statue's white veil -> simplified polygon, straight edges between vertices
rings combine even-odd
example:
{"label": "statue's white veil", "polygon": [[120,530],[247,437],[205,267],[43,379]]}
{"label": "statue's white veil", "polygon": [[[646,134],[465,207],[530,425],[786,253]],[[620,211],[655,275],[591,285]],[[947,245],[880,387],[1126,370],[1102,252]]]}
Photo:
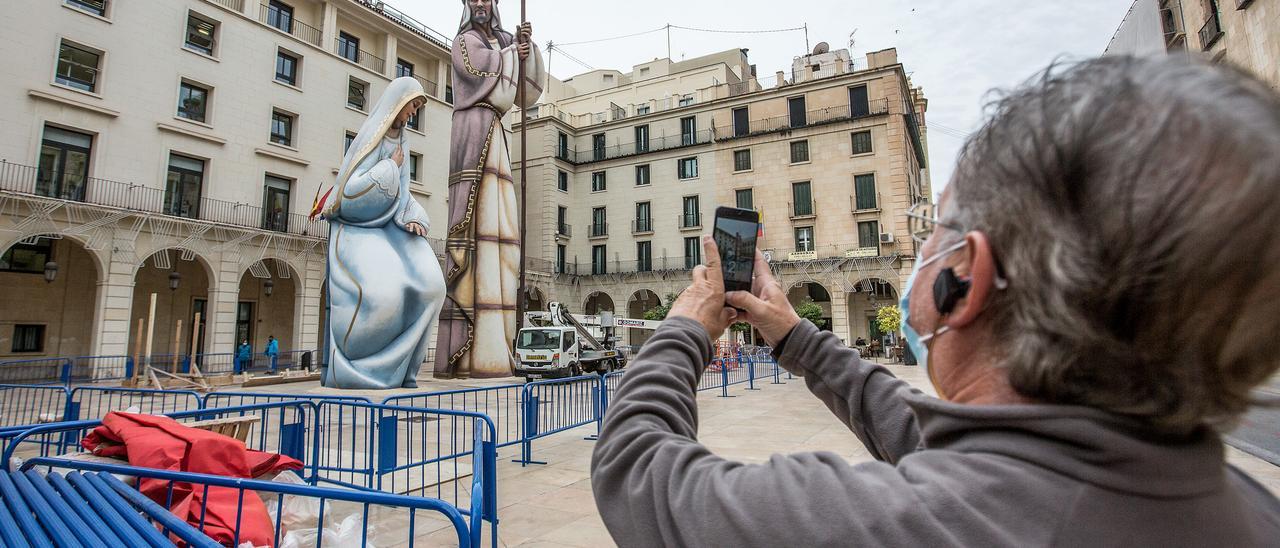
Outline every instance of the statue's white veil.
{"label": "statue's white veil", "polygon": [[[492,5],[492,12],[490,18],[490,28],[495,31],[501,30],[505,31],[502,26],[499,11],[499,0],[493,0]],[[464,8],[459,28],[457,33],[461,34],[471,27],[471,13],[467,0],[462,0]]]}
{"label": "statue's white veil", "polygon": [[323,209],[327,212],[341,202],[345,185],[354,170],[366,157],[377,149],[400,111],[413,100],[427,98],[422,84],[415,78],[406,76],[397,78],[390,83],[360,129],[345,155],[334,186],[335,190]]}

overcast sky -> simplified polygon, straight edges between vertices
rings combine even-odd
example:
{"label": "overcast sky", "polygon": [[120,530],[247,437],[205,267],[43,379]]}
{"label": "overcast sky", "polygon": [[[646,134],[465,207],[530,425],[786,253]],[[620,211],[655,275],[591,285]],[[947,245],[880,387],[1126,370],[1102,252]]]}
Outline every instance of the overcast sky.
{"label": "overcast sky", "polygon": [[[567,43],[638,33],[669,24],[717,30],[754,30],[809,26],[809,47],[826,40],[833,49],[848,47],[854,29],[853,56],[894,46],[914,84],[923,87],[928,100],[930,160],[935,191],[949,179],[964,134],[981,126],[987,90],[1016,85],[1057,58],[1076,59],[1099,55],[1129,8],[1131,0],[1073,0],[1069,2],[1038,0],[812,0],[807,2],[744,0],[729,2],[700,2],[688,0],[526,0],[535,39],[544,49],[548,40]],[[749,57],[762,77],[790,67],[793,57],[807,53],[804,32],[741,34],[698,32],[671,30],[671,56],[676,60],[737,47],[750,48]],[[627,72],[635,64],[667,56],[666,31],[619,40],[564,48],[567,52],[594,68],[612,68]],[[455,33],[464,7],[461,0],[393,0],[389,3],[449,37]],[[562,79],[589,70],[559,54],[551,55],[551,73]],[[500,0],[499,5],[505,26],[510,29],[520,21],[519,0]]]}

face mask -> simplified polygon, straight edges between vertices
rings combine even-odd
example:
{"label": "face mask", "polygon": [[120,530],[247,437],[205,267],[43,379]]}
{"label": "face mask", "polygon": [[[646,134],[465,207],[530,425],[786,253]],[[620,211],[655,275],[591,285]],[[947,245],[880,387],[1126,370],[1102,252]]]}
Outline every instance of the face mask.
{"label": "face mask", "polygon": [[966,241],[961,241],[926,260],[917,259],[900,300],[901,320],[901,325],[906,343],[917,359],[917,363],[924,367],[927,375],[937,389],[937,383],[933,381],[929,367],[928,354],[930,341],[935,337],[949,330],[949,326],[944,325],[922,338],[914,329],[909,322],[910,313],[910,298],[912,287],[920,271],[923,267],[965,247]]}

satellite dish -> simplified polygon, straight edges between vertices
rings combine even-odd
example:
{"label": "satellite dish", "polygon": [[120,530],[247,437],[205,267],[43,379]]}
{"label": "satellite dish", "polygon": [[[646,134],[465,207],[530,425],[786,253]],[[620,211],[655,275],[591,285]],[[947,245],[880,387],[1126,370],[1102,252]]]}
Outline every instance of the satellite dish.
{"label": "satellite dish", "polygon": [[824,41],[816,45],[813,51],[812,55],[819,55],[827,53],[830,51],[830,47],[828,43]]}

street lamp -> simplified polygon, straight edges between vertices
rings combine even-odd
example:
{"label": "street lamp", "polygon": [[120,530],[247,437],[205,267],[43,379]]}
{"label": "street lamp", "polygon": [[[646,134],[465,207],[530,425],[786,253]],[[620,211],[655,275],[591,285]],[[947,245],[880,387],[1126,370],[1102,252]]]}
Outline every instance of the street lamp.
{"label": "street lamp", "polygon": [[273,294],[274,283],[270,278],[264,282],[264,291],[266,296],[269,297]]}
{"label": "street lamp", "polygon": [[44,278],[47,283],[52,283],[56,278],[59,266],[55,261],[47,261],[44,266]]}
{"label": "street lamp", "polygon": [[169,283],[169,287],[171,290],[175,290],[179,287],[181,276],[176,270],[170,272],[168,277]]}

